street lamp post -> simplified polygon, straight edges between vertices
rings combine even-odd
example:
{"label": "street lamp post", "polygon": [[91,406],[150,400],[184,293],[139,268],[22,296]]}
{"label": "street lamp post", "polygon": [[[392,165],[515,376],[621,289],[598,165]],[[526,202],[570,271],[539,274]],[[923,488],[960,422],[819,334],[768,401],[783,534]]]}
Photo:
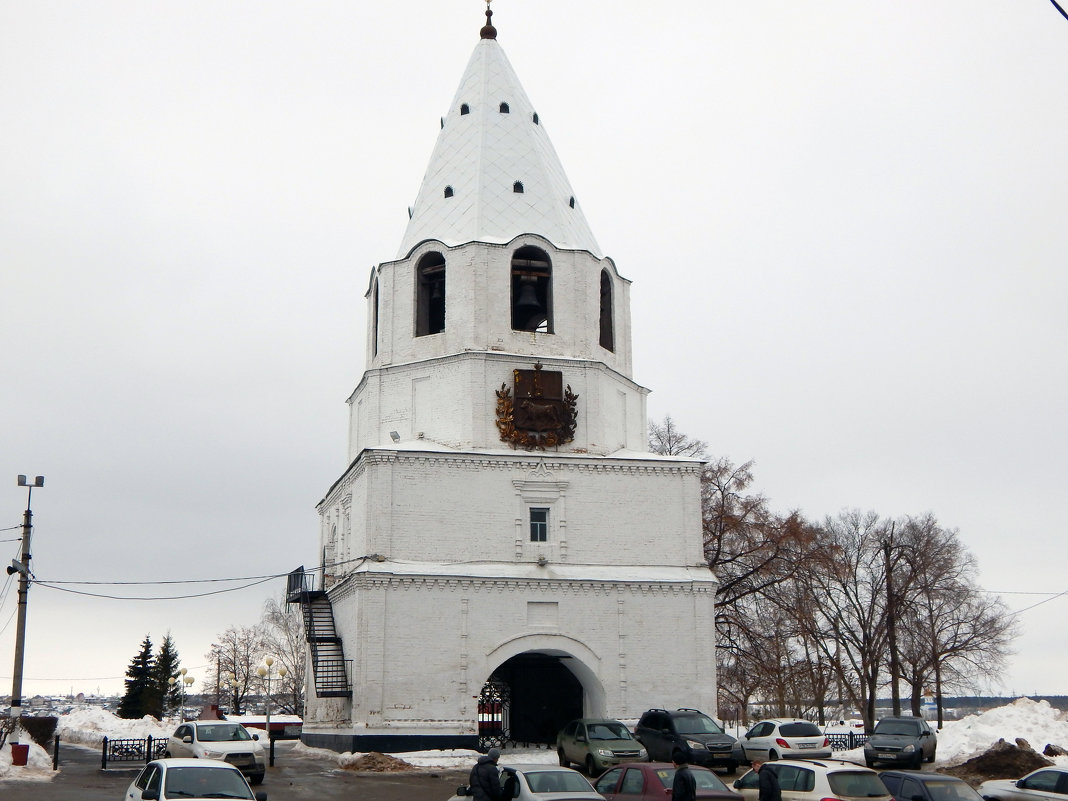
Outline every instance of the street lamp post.
{"label": "street lamp post", "polygon": [[178,672],[178,677],[169,677],[168,682],[170,687],[178,686],[180,690],[180,713],[181,721],[185,722],[185,704],[186,694],[191,685],[194,681],[193,677],[187,675],[187,669],[183,667]]}
{"label": "street lamp post", "polygon": [[185,706],[187,697],[191,691],[191,687],[195,680],[193,676],[186,675],[186,669],[182,668],[180,672],[182,676],[183,687],[181,696],[182,702],[182,721],[186,721],[185,714]]}
{"label": "street lamp post", "polygon": [[18,475],[18,486],[27,486],[27,505],[24,515],[20,560],[13,560],[7,571],[8,575],[19,573],[16,640],[14,656],[13,679],[11,698],[11,717],[15,719],[12,744],[18,744],[18,734],[22,711],[22,688],[26,622],[30,572],[29,565],[31,557],[30,544],[32,525],[31,496],[33,487],[44,487],[44,476],[36,476],[32,484],[28,480],[26,475]]}
{"label": "street lamp post", "polygon": [[239,716],[240,712],[238,705],[238,682],[236,676],[233,672],[228,672],[224,674],[223,683],[223,687],[229,687],[231,694],[230,714]]}
{"label": "street lamp post", "polygon": [[[271,668],[274,663],[274,659],[269,656],[265,658],[265,666],[261,666],[257,669],[257,673],[261,678],[266,680],[266,731],[270,753],[270,766],[274,765],[273,742],[271,736],[270,724],[271,704]],[[279,666],[277,673],[280,678],[284,678],[287,673],[285,666]]]}

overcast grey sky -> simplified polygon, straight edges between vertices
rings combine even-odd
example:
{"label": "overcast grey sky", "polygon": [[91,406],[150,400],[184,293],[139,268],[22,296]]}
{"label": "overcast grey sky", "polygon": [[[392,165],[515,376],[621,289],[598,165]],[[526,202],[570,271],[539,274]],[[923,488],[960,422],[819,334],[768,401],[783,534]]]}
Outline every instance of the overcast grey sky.
{"label": "overcast grey sky", "polygon": [[[536,106],[601,246],[632,281],[636,381],[652,389],[648,411],[709,442],[712,454],[755,463],[757,485],[777,511],[800,510],[813,520],[854,506],[893,517],[930,511],[959,534],[980,563],[982,584],[1020,611],[1068,589],[1063,526],[1068,430],[1065,422],[1068,169],[1068,23],[1047,0],[825,0],[806,2],[496,0],[499,41]],[[485,5],[478,0],[185,2],[0,0],[0,337],[6,389],[0,396],[0,528],[19,525],[26,498],[16,474],[45,474],[48,485],[35,493],[34,571],[41,581],[141,581],[263,576],[317,563],[317,502],[345,467],[346,399],[364,369],[365,290],[370,267],[394,256],[444,114],[477,38]],[[199,679],[211,639],[228,626],[254,623],[264,599],[285,587],[277,579],[234,593],[166,601],[103,600],[36,586],[31,593],[25,692],[115,691],[142,638],[172,633],[184,662]],[[1018,655],[995,693],[1068,693],[1067,595],[1022,613]],[[10,689],[15,588],[0,583],[0,695]],[[190,595],[249,583],[70,588],[116,596]],[[15,531],[0,531],[1,561],[17,554]]]}

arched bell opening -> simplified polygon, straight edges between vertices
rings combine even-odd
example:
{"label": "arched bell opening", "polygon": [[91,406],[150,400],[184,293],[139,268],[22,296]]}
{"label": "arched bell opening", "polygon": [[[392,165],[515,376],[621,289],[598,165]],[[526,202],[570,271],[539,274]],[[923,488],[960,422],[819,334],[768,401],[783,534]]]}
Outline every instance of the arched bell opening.
{"label": "arched bell opening", "polygon": [[552,283],[551,262],[547,253],[537,247],[524,246],[514,252],[511,262],[511,326],[513,330],[546,333],[553,333],[552,314]]}

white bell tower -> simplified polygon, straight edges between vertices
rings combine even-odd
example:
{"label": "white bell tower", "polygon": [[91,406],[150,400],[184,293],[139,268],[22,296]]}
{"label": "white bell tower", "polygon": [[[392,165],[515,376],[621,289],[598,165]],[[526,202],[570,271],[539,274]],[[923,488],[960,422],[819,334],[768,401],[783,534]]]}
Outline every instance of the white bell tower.
{"label": "white bell tower", "polygon": [[367,369],[350,398],[349,465],[320,501],[322,581],[291,584],[291,600],[303,602],[311,653],[304,741],[351,752],[551,741],[567,719],[583,716],[636,717],[652,706],[693,706],[715,714],[714,578],[702,559],[699,462],[647,452],[645,390],[631,378],[630,283],[600,251],[538,114],[499,45],[489,9],[486,24],[449,107],[396,258],[373,268],[368,285]]}

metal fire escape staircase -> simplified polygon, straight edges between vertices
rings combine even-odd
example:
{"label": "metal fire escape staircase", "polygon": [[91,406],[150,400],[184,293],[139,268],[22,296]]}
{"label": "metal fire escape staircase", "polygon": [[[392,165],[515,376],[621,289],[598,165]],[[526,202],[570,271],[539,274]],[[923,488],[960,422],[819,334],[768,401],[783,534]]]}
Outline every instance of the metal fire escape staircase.
{"label": "metal fire escape staircase", "polygon": [[288,574],[287,603],[300,603],[303,616],[305,637],[310,649],[315,691],[318,697],[353,697],[350,676],[351,660],[345,660],[342,642],[336,631],[331,603],[325,591],[314,589],[314,583],[302,566]]}

